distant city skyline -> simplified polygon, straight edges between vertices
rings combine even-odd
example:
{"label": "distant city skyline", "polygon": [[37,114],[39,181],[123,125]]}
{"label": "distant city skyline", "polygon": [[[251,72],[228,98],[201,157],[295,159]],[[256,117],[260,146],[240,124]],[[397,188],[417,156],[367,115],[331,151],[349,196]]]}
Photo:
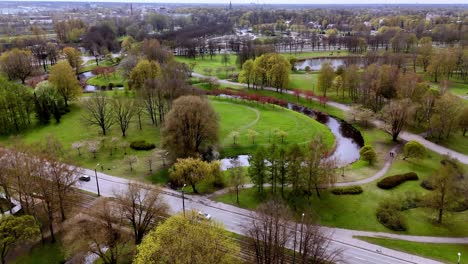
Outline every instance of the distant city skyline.
{"label": "distant city skyline", "polygon": [[[334,5],[371,4],[382,5],[415,4],[428,5],[426,4],[435,5],[460,4],[468,5],[466,0],[448,0],[443,3],[439,0],[383,0],[338,0],[334,1],[324,0],[316,0],[312,1],[308,0],[294,0],[290,1],[280,0],[235,0],[231,2],[233,5],[240,4],[247,4],[251,3],[260,4],[283,4],[288,5],[295,4],[302,5],[306,4],[315,5]],[[229,0],[225,1],[214,0],[165,0],[161,1],[147,0],[95,0],[91,1],[79,0],[49,0],[45,1],[41,0],[19,0],[13,2],[81,2],[85,3],[96,2],[105,2],[128,3],[147,3],[162,4],[166,3],[197,4],[216,4],[221,5],[224,1],[228,6]],[[0,2],[12,2],[8,1],[0,0]]]}

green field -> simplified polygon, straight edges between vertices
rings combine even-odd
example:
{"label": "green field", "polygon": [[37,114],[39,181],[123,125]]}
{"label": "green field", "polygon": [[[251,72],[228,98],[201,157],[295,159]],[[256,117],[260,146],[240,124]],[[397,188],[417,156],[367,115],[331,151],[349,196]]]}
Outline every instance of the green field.
{"label": "green field", "polygon": [[462,253],[461,260],[464,261],[468,256],[468,244],[442,244],[422,243],[414,242],[392,239],[383,238],[365,237],[355,237],[357,238],[373,244],[379,245],[384,247],[417,255],[428,258],[430,258],[441,261],[445,263],[457,263],[458,259],[457,253]]}
{"label": "green field", "polygon": [[215,76],[221,79],[228,79],[229,75],[232,71],[227,72],[224,70],[225,66],[232,66],[236,67],[235,73],[239,71],[236,60],[237,60],[237,56],[233,54],[229,54],[229,62],[225,65],[222,61],[222,55],[214,55],[211,60],[209,55],[207,55],[203,59],[199,57],[194,59],[181,56],[175,56],[175,60],[181,62],[188,64],[191,63],[196,63],[194,70],[194,72],[205,75],[207,75],[205,69],[210,68],[212,71],[210,76]]}
{"label": "green field", "polygon": [[[330,130],[324,125],[306,116],[287,109],[271,105],[263,106],[259,106],[253,102],[240,102],[232,100],[214,98],[216,99],[211,101],[219,116],[221,123],[221,129],[220,134],[222,139],[220,143],[223,148],[223,155],[228,156],[235,154],[244,154],[252,152],[258,145],[267,145],[274,142],[281,144],[281,139],[274,134],[275,129],[279,129],[288,133],[284,140],[284,144],[297,143],[301,144],[309,142],[316,135],[321,134],[329,148],[332,147],[334,140]],[[254,145],[246,132],[250,129],[254,130],[259,133],[255,140]],[[235,146],[232,137],[233,130],[240,133]]]}
{"label": "green field", "polygon": [[[362,185],[364,192],[359,195],[347,195],[337,196],[325,191],[320,199],[315,196],[311,196],[310,200],[305,197],[296,200],[297,210],[298,213],[309,210],[313,210],[318,215],[320,223],[327,226],[359,230],[363,230],[418,235],[447,236],[468,236],[468,211],[457,213],[451,213],[451,218],[446,218],[444,224],[440,225],[434,223],[435,213],[429,209],[421,208],[412,209],[401,212],[407,223],[408,229],[404,232],[395,232],[388,229],[379,223],[375,215],[378,203],[386,198],[394,198],[401,197],[407,193],[420,194],[422,195],[428,192],[420,186],[421,181],[429,176],[438,167],[441,156],[431,152],[429,157],[419,161],[403,161],[400,156],[396,157],[396,161],[390,169],[387,175],[392,175],[399,173],[413,171],[419,175],[420,180],[416,181],[407,182],[391,190],[384,190],[377,188],[375,182]],[[257,196],[255,188],[252,189],[245,189],[240,192],[240,206],[243,207],[253,209],[257,207],[262,200]],[[230,193],[214,198],[220,202],[236,205],[236,199],[234,194]]]}
{"label": "green field", "polygon": [[52,244],[47,242],[44,244],[40,243],[33,247],[30,251],[25,254],[14,259],[11,263],[18,264],[60,264],[66,261],[63,247],[60,241],[56,241],[58,242]]}
{"label": "green field", "polygon": [[[111,152],[112,138],[117,138],[121,141],[131,142],[137,140],[144,140],[155,144],[160,148],[160,128],[152,125],[147,117],[143,117],[143,129],[139,130],[136,117],[133,121],[125,139],[122,138],[117,125],[113,126],[106,137],[99,136],[100,130],[94,127],[89,127],[82,121],[83,109],[76,104],[72,104],[70,113],[64,115],[59,125],[52,121],[50,125],[34,127],[19,135],[27,144],[39,143],[49,136],[53,136],[59,140],[63,146],[65,155],[76,164],[93,170],[99,162],[98,170],[104,168],[104,172],[112,175],[160,183],[164,183],[167,179],[167,175],[159,173],[154,170],[161,167],[163,161],[158,161],[153,168],[153,174],[149,172],[149,167],[144,159],[152,152],[146,151],[136,151],[126,148],[118,147]],[[329,147],[333,145],[334,139],[327,127],[308,117],[286,109],[273,106],[258,106],[247,103],[227,102],[216,100],[211,101],[220,118],[220,141],[223,155],[247,154],[254,150],[258,145],[268,144],[268,140],[279,142],[279,138],[275,137],[273,130],[277,128],[287,132],[284,143],[307,143],[316,133],[321,133]],[[71,144],[80,141],[97,141],[101,142],[102,147],[95,160],[92,154],[87,151],[87,146],[81,149],[81,157]],[[124,159],[126,150],[128,155],[135,155],[139,159],[132,171]],[[259,134],[254,146],[245,132],[249,129],[255,129]],[[240,133],[237,145],[233,146],[231,134],[235,130]],[[9,137],[1,137],[0,141],[7,145],[9,141]]]}
{"label": "green field", "polygon": [[114,87],[119,86],[124,86],[125,81],[123,76],[120,72],[115,72],[106,77],[104,75],[100,75],[92,77],[87,80],[87,84],[94,85],[99,87],[104,86],[108,87],[110,83],[112,83]]}

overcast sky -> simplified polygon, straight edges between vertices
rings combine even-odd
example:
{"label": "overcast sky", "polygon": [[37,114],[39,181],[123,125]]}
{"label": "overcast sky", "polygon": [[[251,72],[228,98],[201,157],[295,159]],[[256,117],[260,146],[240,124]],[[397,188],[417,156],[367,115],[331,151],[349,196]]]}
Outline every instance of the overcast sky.
{"label": "overcast sky", "polygon": [[[438,0],[332,0],[334,1],[328,0],[232,0],[233,5],[238,4],[254,3],[261,4],[329,4],[327,5],[334,4],[445,4],[467,4],[468,2],[467,0],[448,0],[444,1]],[[54,1],[87,2],[124,2],[128,3],[132,2],[145,3],[189,3],[193,4],[198,3],[204,3],[221,4],[225,2],[229,4],[229,0],[164,0],[160,1],[144,0],[102,0],[94,1],[72,0],[45,0],[48,1]],[[24,0],[20,0],[17,2],[23,2]],[[38,2],[41,0],[32,0]],[[30,0],[26,0],[27,1],[32,1]]]}

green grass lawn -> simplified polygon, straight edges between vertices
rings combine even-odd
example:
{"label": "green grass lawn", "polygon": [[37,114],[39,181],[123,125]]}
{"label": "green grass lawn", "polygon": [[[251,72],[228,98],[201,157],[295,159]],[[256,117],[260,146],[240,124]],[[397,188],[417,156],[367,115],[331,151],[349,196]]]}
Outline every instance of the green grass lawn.
{"label": "green grass lawn", "polygon": [[39,244],[31,249],[31,251],[24,255],[18,257],[11,262],[17,264],[60,264],[65,262],[65,256],[62,245],[58,240],[57,242],[53,244],[51,243]]}
{"label": "green grass lawn", "polygon": [[108,87],[110,83],[112,83],[114,87],[119,86],[124,86],[125,81],[123,75],[119,72],[118,71],[106,77],[103,75],[94,76],[87,80],[87,84],[94,85],[99,87],[104,86]]}
{"label": "green grass lawn", "polygon": [[457,253],[462,253],[461,260],[465,260],[468,256],[468,244],[442,244],[422,243],[406,241],[394,239],[381,238],[367,237],[357,237],[357,238],[370,243],[382,246],[388,248],[409,253],[412,254],[444,262],[445,263],[457,263],[458,259]]}
{"label": "green grass lawn", "polygon": [[457,130],[453,131],[448,139],[445,139],[445,138],[441,141],[440,142],[435,139],[429,139],[437,144],[438,144],[461,153],[466,154],[468,155],[468,138],[466,135],[464,138],[460,130],[461,129],[455,129]]}
{"label": "green grass lawn", "polygon": [[[219,116],[221,123],[220,137],[223,148],[222,154],[226,156],[230,156],[234,154],[246,154],[251,152],[259,145],[267,145],[273,142],[281,144],[281,139],[274,134],[274,130],[277,129],[287,132],[284,143],[286,144],[295,143],[303,144],[308,142],[315,136],[320,133],[323,137],[328,147],[331,148],[334,142],[334,138],[330,130],[324,125],[306,116],[287,109],[271,105],[260,105],[252,102],[214,98],[211,102]],[[254,130],[259,133],[255,140],[254,145],[246,132],[250,129]],[[232,135],[233,131],[240,132],[235,146]]]}
{"label": "green grass lawn", "polygon": [[[449,236],[468,236],[468,211],[457,213],[452,213],[450,218],[446,217],[445,222],[441,225],[435,224],[435,212],[424,208],[411,209],[401,212],[407,222],[408,230],[404,232],[395,232],[388,229],[379,223],[375,215],[378,203],[386,198],[400,197],[408,193],[420,194],[422,195],[428,192],[420,186],[421,181],[429,176],[439,165],[441,156],[431,152],[429,156],[421,160],[403,161],[399,155],[387,175],[393,175],[399,173],[413,171],[419,175],[420,180],[416,181],[407,182],[391,190],[384,190],[377,188],[375,182],[370,183],[362,186],[364,192],[359,195],[344,195],[340,196],[334,195],[327,191],[323,191],[321,199],[314,196],[310,196],[310,200],[305,197],[296,200],[296,212],[300,213],[308,210],[312,210],[318,215],[320,223],[327,226],[359,230],[363,230],[418,235]],[[241,191],[240,196],[240,206],[252,209],[256,208],[262,200],[256,193],[256,189],[246,189]],[[236,199],[235,194],[230,193],[214,198],[218,201],[230,204],[236,205]]]}
{"label": "green grass lawn", "polygon": [[[188,64],[194,62],[196,63],[194,70],[194,72],[205,75],[207,75],[205,69],[210,68],[208,69],[212,69],[211,76],[215,76],[221,79],[229,79],[229,74],[233,73],[230,71],[226,72],[223,67],[228,66],[236,66],[234,73],[239,71],[237,64],[237,56],[233,54],[229,54],[229,61],[225,66],[222,61],[222,55],[214,55],[212,59],[208,55],[203,58],[199,57],[194,59],[181,56],[175,56],[175,60],[181,62]],[[223,68],[219,71],[217,70]]]}
{"label": "green grass lawn", "polygon": [[[71,111],[62,117],[61,123],[56,124],[53,120],[49,125],[32,127],[18,136],[28,144],[43,142],[50,134],[58,139],[64,147],[63,155],[77,165],[92,169],[99,163],[99,169],[109,174],[139,180],[146,180],[157,183],[163,183],[167,181],[167,174],[157,172],[157,169],[162,167],[162,160],[155,163],[152,174],[145,160],[152,151],[136,151],[126,147],[127,155],[134,155],[138,157],[138,161],[131,171],[129,165],[125,160],[125,150],[117,144],[117,148],[113,150],[111,156],[111,139],[114,137],[129,143],[136,140],[145,140],[160,146],[160,128],[152,125],[147,117],[143,117],[143,129],[139,130],[136,117],[132,123],[124,140],[117,125],[113,126],[105,137],[100,136],[100,130],[95,127],[89,127],[82,121],[83,109],[76,103],[71,105]],[[216,100],[211,100],[220,117],[220,145],[225,148],[222,153],[228,155],[232,155],[240,153],[246,154],[255,149],[257,144],[267,144],[271,130],[271,141],[275,140],[272,129],[277,128],[287,132],[285,143],[305,143],[318,133],[322,133],[327,143],[331,148],[334,140],[333,136],[327,127],[308,117],[286,109],[272,106],[258,106],[245,103],[224,102]],[[97,154],[96,160],[86,147],[81,148],[81,156],[72,146],[73,142],[97,140],[101,142],[101,149]],[[246,134],[247,129],[253,129],[260,133],[254,146]],[[231,133],[236,129],[240,134],[238,145],[233,147]],[[9,137],[0,137],[0,142],[8,145],[10,141]],[[260,117],[257,121],[257,112]]]}
{"label": "green grass lawn", "polygon": [[313,93],[318,93],[316,86],[317,86],[317,81],[318,75],[317,71],[312,73],[293,73],[289,75],[289,79],[290,79],[288,88],[292,90],[292,89],[309,90],[315,92]]}
{"label": "green grass lawn", "polygon": [[[87,61],[83,67],[82,67],[80,72],[82,73],[83,72],[91,71],[98,66],[95,62],[95,60],[90,60],[88,61]],[[99,62],[99,66],[105,67],[109,67],[114,66],[117,64],[110,62],[112,61],[106,60],[104,60]]]}

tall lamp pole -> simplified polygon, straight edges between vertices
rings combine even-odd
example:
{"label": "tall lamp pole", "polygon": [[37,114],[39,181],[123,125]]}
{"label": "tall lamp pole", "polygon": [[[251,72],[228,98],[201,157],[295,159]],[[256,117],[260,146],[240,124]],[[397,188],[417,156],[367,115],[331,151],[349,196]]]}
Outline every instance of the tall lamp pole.
{"label": "tall lamp pole", "polygon": [[96,166],[94,172],[95,170],[95,176],[97,188],[98,196],[100,196],[100,190],[98,178],[97,173],[97,167],[100,166],[99,162]]}
{"label": "tall lamp pole", "polygon": [[294,236],[293,252],[293,264],[295,264],[296,253],[296,249],[297,233],[297,222],[295,223]]}
{"label": "tall lamp pole", "polygon": [[303,213],[302,212],[301,223],[300,239],[299,251],[299,255],[301,254],[302,250],[302,245],[303,229],[303,223],[305,214]]}
{"label": "tall lamp pole", "polygon": [[184,191],[184,187],[186,187],[186,184],[184,184],[182,188],[182,198],[183,214],[185,218],[185,202]]}

